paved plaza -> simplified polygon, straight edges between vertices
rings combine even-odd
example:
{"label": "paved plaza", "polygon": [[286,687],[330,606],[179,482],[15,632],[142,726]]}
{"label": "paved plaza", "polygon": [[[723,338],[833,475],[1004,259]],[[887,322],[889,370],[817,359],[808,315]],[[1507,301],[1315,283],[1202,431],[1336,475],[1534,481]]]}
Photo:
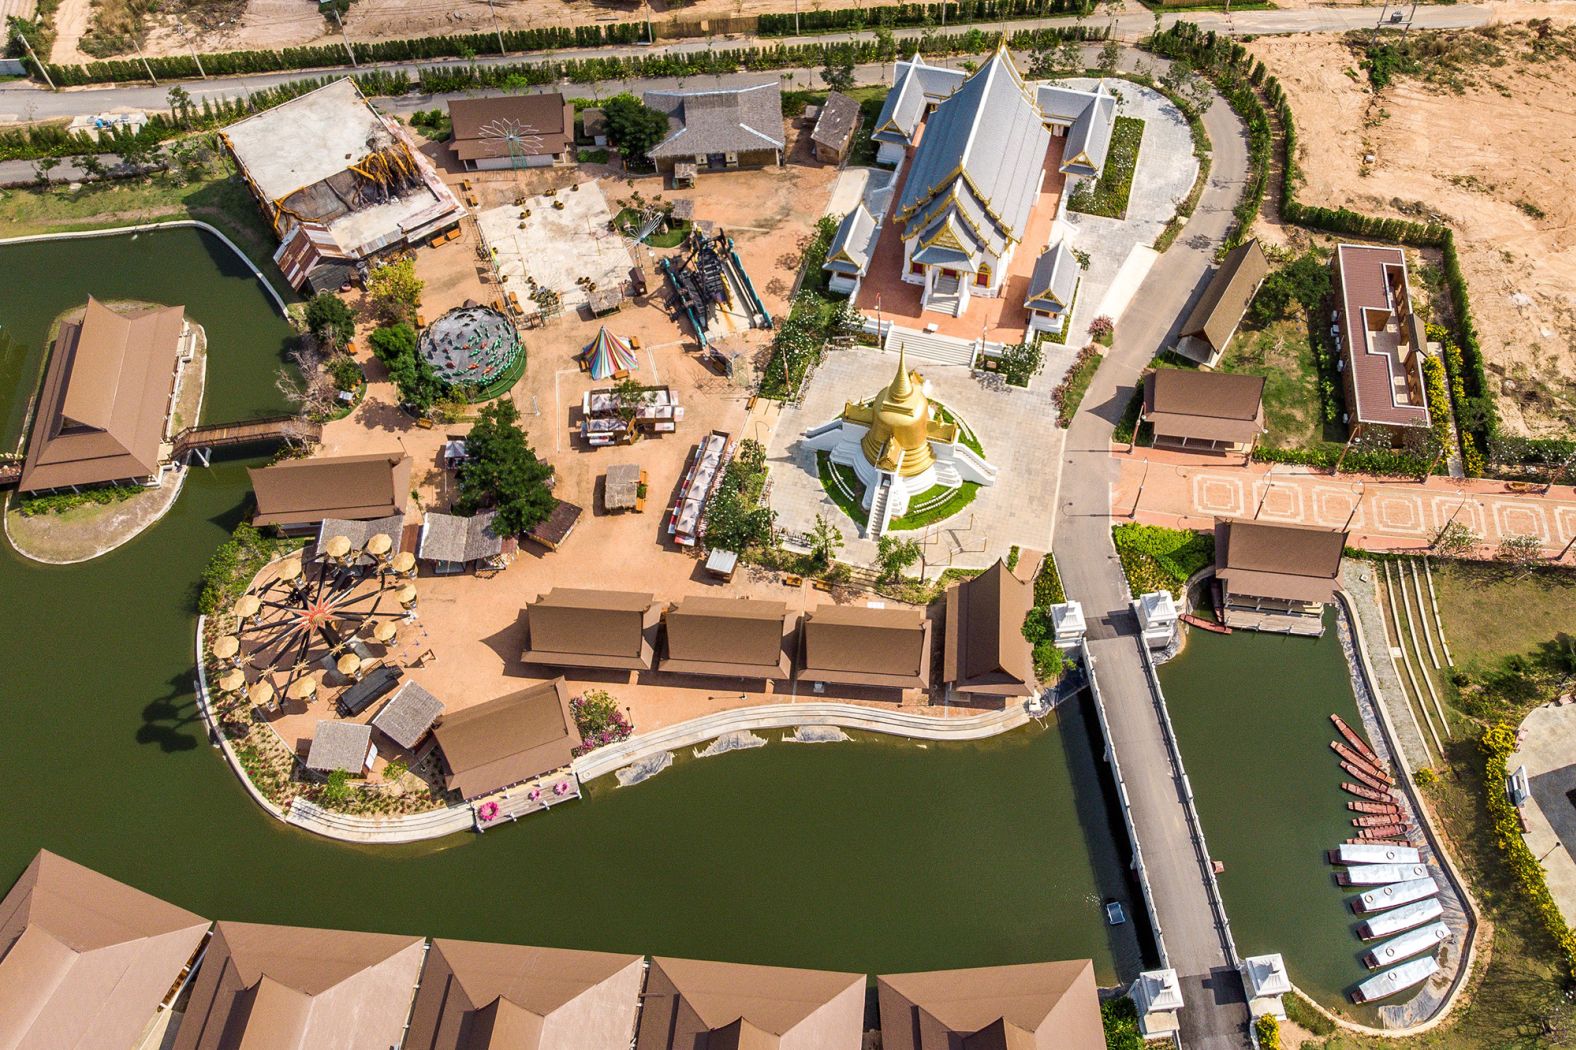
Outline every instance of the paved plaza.
{"label": "paved plaza", "polygon": [[1511,772],[1524,765],[1530,782],[1531,798],[1520,807],[1527,829],[1523,835],[1528,847],[1544,866],[1548,887],[1567,923],[1576,923],[1576,801],[1576,762],[1576,706],[1551,704],[1535,708],[1520,727],[1520,750],[1507,761]]}
{"label": "paved plaza", "polygon": [[[1048,398],[1048,377],[1043,374],[1032,389],[988,390],[963,367],[932,365],[921,368],[931,397],[962,417],[980,440],[987,459],[1000,470],[995,485],[980,488],[977,498],[957,515],[917,533],[898,534],[922,539],[927,574],[933,575],[948,567],[986,567],[1014,546],[1047,550],[1063,439]],[[831,351],[814,375],[801,405],[784,406],[768,448],[771,505],[778,515],[777,526],[790,533],[809,533],[819,513],[837,524],[847,541],[841,559],[856,564],[873,564],[877,543],[860,537],[860,525],[848,519],[826,494],[820,482],[814,452],[804,447],[803,432],[840,415],[846,401],[871,397],[892,380],[897,359],[895,354],[860,346],[852,350]]]}
{"label": "paved plaza", "polygon": [[488,245],[493,249],[504,292],[514,291],[524,304],[529,300],[531,279],[558,292],[566,312],[586,304],[588,293],[579,280],[586,277],[598,288],[617,288],[628,280],[633,261],[623,236],[608,229],[613,213],[598,183],[588,180],[553,195],[528,197],[521,206],[510,204],[479,212],[475,218]]}

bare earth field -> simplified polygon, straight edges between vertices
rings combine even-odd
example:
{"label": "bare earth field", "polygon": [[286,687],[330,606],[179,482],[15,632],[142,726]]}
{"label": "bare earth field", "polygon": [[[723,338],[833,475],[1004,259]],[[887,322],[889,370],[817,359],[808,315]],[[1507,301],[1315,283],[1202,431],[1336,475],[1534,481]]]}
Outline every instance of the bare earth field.
{"label": "bare earth field", "polygon": [[1576,421],[1576,179],[1576,49],[1569,28],[1553,30],[1556,48],[1544,47],[1545,58],[1530,57],[1535,30],[1523,24],[1459,33],[1472,60],[1433,75],[1400,75],[1376,96],[1357,56],[1340,37],[1262,38],[1248,45],[1280,79],[1290,96],[1298,127],[1298,164],[1306,179],[1301,200],[1418,220],[1443,219],[1454,226],[1487,364],[1506,431],[1541,437],[1568,435]]}

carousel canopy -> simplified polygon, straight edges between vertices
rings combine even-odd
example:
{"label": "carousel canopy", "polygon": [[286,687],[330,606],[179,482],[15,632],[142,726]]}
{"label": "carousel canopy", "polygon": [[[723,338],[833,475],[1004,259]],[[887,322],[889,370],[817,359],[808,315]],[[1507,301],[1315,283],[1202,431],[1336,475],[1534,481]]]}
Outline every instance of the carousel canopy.
{"label": "carousel canopy", "polygon": [[593,342],[583,352],[582,356],[586,361],[593,380],[606,380],[621,371],[630,371],[638,367],[638,359],[628,344],[602,326]]}
{"label": "carousel canopy", "polygon": [[448,383],[484,387],[500,377],[517,361],[521,351],[519,333],[504,314],[490,307],[471,305],[453,309],[422,330],[418,344],[420,354],[439,377]]}

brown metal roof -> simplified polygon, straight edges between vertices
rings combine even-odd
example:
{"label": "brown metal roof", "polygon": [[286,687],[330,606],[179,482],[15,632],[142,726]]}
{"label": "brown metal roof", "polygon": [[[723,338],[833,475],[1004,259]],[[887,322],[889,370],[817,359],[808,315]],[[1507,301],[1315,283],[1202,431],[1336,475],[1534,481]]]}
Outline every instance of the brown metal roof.
{"label": "brown metal roof", "polygon": [[0,904],[0,1045],[25,1048],[71,1047],[75,1050],[124,1050],[135,1043],[203,939],[210,921],[46,851],[39,851]]}
{"label": "brown metal roof", "polygon": [[524,156],[554,155],[564,152],[572,143],[574,131],[574,107],[559,92],[508,95],[450,100],[449,109],[453,132],[450,150],[462,160],[510,156],[510,147],[503,133],[513,128],[520,128],[527,145]]}
{"label": "brown metal roof", "polygon": [[1216,353],[1224,350],[1259,286],[1269,272],[1269,264],[1257,240],[1252,238],[1226,255],[1178,333],[1183,337],[1191,336],[1203,338]]}
{"label": "brown metal roof", "polygon": [[1264,428],[1262,395],[1265,377],[1162,367],[1144,376],[1144,418],[1153,425],[1156,435],[1201,440],[1247,443],[1254,441]]}
{"label": "brown metal roof", "polygon": [[852,1050],[861,1046],[866,977],[862,974],[656,957],[651,960],[643,1002],[636,1050]]}
{"label": "brown metal roof", "polygon": [[900,688],[927,688],[929,683],[931,626],[921,609],[823,605],[806,614],[801,631],[802,655],[800,677],[810,680]]}
{"label": "brown metal roof", "polygon": [[785,643],[797,619],[784,602],[754,599],[692,596],[684,598],[669,611],[666,620],[666,654],[660,664],[661,671],[726,677],[784,679],[790,676],[791,662]]}
{"label": "brown metal roof", "polygon": [[432,730],[448,771],[446,786],[469,799],[516,784],[567,765],[583,741],[571,715],[565,680],[561,677],[448,715]]}
{"label": "brown metal roof", "polygon": [[583,508],[564,500],[558,500],[547,518],[526,533],[526,537],[555,551],[570,535],[583,513]]}
{"label": "brown metal roof", "polygon": [[411,461],[404,453],[376,453],[360,455],[289,460],[267,467],[248,469],[258,507],[253,524],[286,526],[315,524],[326,518],[360,520],[386,517],[402,513],[409,496]]}
{"label": "brown metal roof", "polygon": [[883,1050],[955,1050],[960,1047],[1008,1050],[1104,1050],[1105,1041],[1092,962],[1088,959],[878,976],[877,983]]}
{"label": "brown metal roof", "polygon": [[1276,524],[1233,519],[1217,519],[1215,527],[1217,575],[1228,593],[1294,601],[1332,602],[1339,585],[1339,570],[1347,532],[1302,525]]}
{"label": "brown metal roof", "polygon": [[526,608],[527,640],[523,656],[526,661],[572,667],[650,669],[653,655],[651,631],[660,617],[660,607],[649,593],[568,588],[556,588]]}
{"label": "brown metal roof", "polygon": [[44,377],[19,486],[23,492],[147,477],[157,473],[174,384],[184,318],[184,307],[171,306],[122,315],[90,297],[82,320],[61,322]]}
{"label": "brown metal roof", "polygon": [[1370,352],[1366,339],[1364,311],[1376,311],[1394,316],[1397,308],[1411,311],[1409,302],[1392,303],[1387,282],[1387,270],[1396,273],[1405,283],[1405,254],[1400,248],[1342,244],[1336,248],[1342,318],[1341,338],[1356,403],[1348,406],[1351,421],[1404,426],[1429,426],[1427,405],[1397,405],[1394,400],[1393,375],[1387,354]]}
{"label": "brown metal roof", "polygon": [[810,138],[814,143],[839,151],[846,148],[860,122],[861,112],[860,104],[849,96],[835,91],[830,93],[818,117]]}
{"label": "brown metal roof", "polygon": [[1039,687],[1034,675],[1032,648],[1022,634],[1023,623],[1033,603],[1032,586],[1009,572],[1000,559],[981,575],[951,585],[946,592],[944,639],[944,681],[961,692],[1006,696],[1021,695]]}
{"label": "brown metal roof", "polygon": [[331,1046],[339,1050],[385,1050],[400,1043],[422,961],[424,939],[408,936],[229,922],[220,922],[208,947],[172,1050],[223,1050],[255,1046],[275,1050],[310,1050]]}
{"label": "brown metal roof", "polygon": [[403,1050],[601,1050],[628,1046],[633,1034],[643,971],[643,956],[441,939],[432,940]]}

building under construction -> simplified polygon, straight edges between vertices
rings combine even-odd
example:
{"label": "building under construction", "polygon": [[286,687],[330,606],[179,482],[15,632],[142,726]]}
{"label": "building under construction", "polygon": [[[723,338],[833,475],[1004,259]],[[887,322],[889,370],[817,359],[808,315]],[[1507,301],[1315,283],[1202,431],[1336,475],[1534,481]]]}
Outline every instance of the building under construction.
{"label": "building under construction", "polygon": [[294,288],[337,287],[353,267],[385,250],[422,241],[457,224],[463,213],[461,203],[396,124],[378,114],[348,77],[233,124],[221,134],[281,243],[275,258]]}

